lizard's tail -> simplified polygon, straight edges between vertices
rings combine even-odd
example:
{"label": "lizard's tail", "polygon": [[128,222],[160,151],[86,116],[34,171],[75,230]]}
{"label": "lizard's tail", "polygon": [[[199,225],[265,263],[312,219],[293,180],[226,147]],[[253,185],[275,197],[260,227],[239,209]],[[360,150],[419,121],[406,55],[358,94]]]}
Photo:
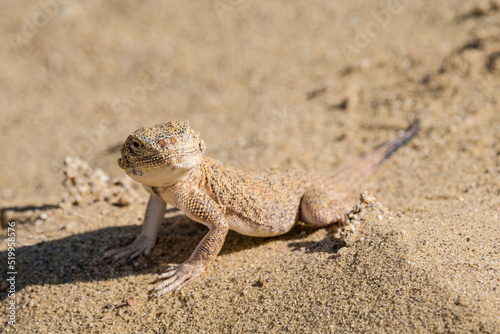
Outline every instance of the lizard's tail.
{"label": "lizard's tail", "polygon": [[405,130],[404,134],[398,138],[386,142],[378,147],[373,151],[351,164],[343,168],[334,175],[332,184],[336,184],[336,191],[340,193],[349,194],[354,189],[379,165],[392,154],[414,137],[418,133],[420,126],[419,120],[417,120]]}

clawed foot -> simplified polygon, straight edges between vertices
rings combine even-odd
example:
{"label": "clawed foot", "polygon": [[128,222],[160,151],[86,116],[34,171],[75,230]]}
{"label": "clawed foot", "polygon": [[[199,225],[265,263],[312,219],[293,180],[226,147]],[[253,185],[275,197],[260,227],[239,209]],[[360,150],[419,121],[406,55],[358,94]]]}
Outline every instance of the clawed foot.
{"label": "clawed foot", "polygon": [[350,211],[344,211],[342,214],[338,215],[336,222],[336,223],[340,229],[348,225],[350,220],[348,216],[349,212]]}
{"label": "clawed foot", "polygon": [[205,267],[203,264],[184,263],[178,266],[171,267],[164,273],[158,276],[156,281],[165,280],[153,290],[157,297],[161,296],[170,291],[175,290],[179,290],[195,278],[201,274]]}
{"label": "clawed foot", "polygon": [[137,257],[143,253],[147,256],[150,254],[155,244],[155,240],[153,240],[144,235],[140,234],[134,241],[134,242],[127,246],[110,250],[105,253],[103,257],[112,257],[115,261],[123,257],[130,256],[132,259]]}
{"label": "clawed foot", "polygon": [[335,218],[331,223],[331,230],[336,237],[340,237],[340,236],[339,232],[343,229],[349,225],[350,220],[348,216],[349,212],[350,211],[344,211],[336,217]]}

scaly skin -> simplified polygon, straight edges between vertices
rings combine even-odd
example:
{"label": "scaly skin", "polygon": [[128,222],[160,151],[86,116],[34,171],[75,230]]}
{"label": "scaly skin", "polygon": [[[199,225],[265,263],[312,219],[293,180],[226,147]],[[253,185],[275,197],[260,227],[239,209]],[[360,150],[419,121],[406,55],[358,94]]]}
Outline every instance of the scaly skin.
{"label": "scaly skin", "polygon": [[143,184],[150,194],[142,231],[131,245],[106,252],[105,256],[111,256],[115,259],[127,256],[133,258],[143,253],[148,256],[155,244],[160,226],[168,203],[182,210],[188,217],[208,227],[209,231],[186,262],[178,266],[170,268],[157,278],[162,281],[155,290],[158,296],[175,289],[179,289],[201,274],[208,264],[213,261],[221,249],[229,229],[251,236],[274,236],[286,233],[299,221],[316,226],[334,225],[341,227],[346,225],[349,205],[345,199],[366,176],[385,159],[408,141],[419,131],[419,121],[408,128],[401,137],[387,142],[371,153],[333,175],[313,175],[304,171],[275,169],[269,170],[244,171],[227,165],[203,155],[205,148],[204,143],[190,127],[188,122],[169,122],[139,129],[132,133],[124,143],[118,163],[130,177]]}

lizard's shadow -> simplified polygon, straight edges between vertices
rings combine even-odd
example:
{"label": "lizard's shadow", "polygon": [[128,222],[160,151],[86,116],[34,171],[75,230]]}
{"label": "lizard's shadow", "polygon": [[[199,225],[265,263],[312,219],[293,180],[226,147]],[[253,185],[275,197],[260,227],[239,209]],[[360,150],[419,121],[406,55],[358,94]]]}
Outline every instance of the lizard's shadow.
{"label": "lizard's shadow", "polygon": [[294,242],[287,245],[295,250],[293,251],[305,250],[306,253],[325,253],[332,254],[332,258],[336,257],[338,253],[341,248],[346,247],[346,244],[339,239],[334,237],[328,237],[318,242],[314,241],[310,241]]}
{"label": "lizard's shadow", "polygon": [[[340,249],[347,246],[341,239],[335,236],[337,228],[333,226],[328,226],[324,228],[327,232],[327,236],[319,241],[302,241],[292,242],[287,245],[295,251],[304,251],[309,254],[310,253],[325,253],[332,254],[332,257],[336,257]],[[303,231],[298,234],[307,236],[307,235],[317,230],[318,228],[311,227],[302,225],[298,225],[294,228]]]}
{"label": "lizard's shadow", "polygon": [[[106,250],[127,245],[140,233],[141,226],[124,226],[110,227],[69,236],[60,239],[40,242],[34,245],[17,247],[15,251],[16,291],[20,291],[25,288],[36,285],[100,281],[127,276],[147,273],[156,274],[164,272],[170,262],[179,263],[187,260],[199,242],[208,231],[206,227],[192,221],[184,215],[180,215],[166,218],[162,224],[157,244],[150,257],[141,256],[135,259],[124,258],[115,262],[102,256]],[[260,238],[244,236],[230,231],[220,254],[229,254],[246,249],[257,247],[277,239],[286,240],[296,240],[307,236],[313,229],[298,225],[287,234],[278,237]],[[8,251],[2,251],[0,255],[0,266],[5,269],[0,273],[0,281],[4,282],[9,277],[8,258]],[[292,247],[316,249],[313,242],[299,242],[290,244]],[[0,301],[7,297],[7,290],[4,285],[0,295]]]}

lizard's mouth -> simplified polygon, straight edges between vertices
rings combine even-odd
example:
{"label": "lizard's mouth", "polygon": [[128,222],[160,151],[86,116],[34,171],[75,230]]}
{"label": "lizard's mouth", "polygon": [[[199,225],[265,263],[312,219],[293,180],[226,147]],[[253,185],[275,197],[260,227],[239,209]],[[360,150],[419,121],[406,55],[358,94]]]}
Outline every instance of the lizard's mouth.
{"label": "lizard's mouth", "polygon": [[129,165],[128,161],[125,158],[121,157],[119,158],[118,158],[117,162],[120,168],[124,169],[125,170]]}
{"label": "lizard's mouth", "polygon": [[172,152],[167,154],[158,154],[131,160],[123,156],[118,159],[118,163],[119,167],[125,170],[140,168],[141,167],[148,168],[148,169],[162,166],[165,167],[174,166],[180,163],[187,157],[192,156],[198,153],[198,148],[194,148],[190,150],[176,152]]}
{"label": "lizard's mouth", "polygon": [[139,167],[143,167],[152,168],[160,166],[166,166],[169,164],[167,158],[162,155],[153,155],[155,156],[144,157],[140,159],[135,159],[137,160],[133,161],[122,156],[117,160],[119,167],[125,170],[131,169]]}
{"label": "lizard's mouth", "polygon": [[123,157],[120,157],[117,162],[118,162],[119,167],[123,169],[128,175],[137,175],[141,176],[145,174],[144,173],[127,159]]}

